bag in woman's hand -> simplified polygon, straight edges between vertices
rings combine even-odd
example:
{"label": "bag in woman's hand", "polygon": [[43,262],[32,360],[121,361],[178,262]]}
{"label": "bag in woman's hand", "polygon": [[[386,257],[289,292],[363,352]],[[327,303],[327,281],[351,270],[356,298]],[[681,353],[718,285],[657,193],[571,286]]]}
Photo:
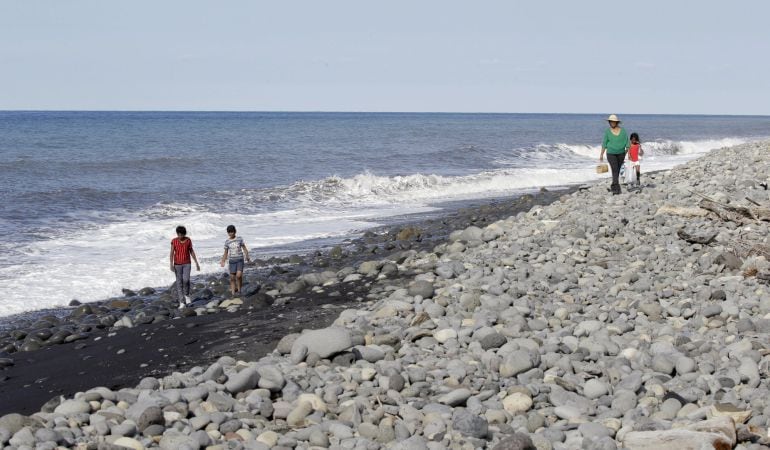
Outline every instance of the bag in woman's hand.
{"label": "bag in woman's hand", "polygon": [[599,174],[603,173],[607,173],[609,169],[607,163],[602,163],[596,166],[596,173]]}

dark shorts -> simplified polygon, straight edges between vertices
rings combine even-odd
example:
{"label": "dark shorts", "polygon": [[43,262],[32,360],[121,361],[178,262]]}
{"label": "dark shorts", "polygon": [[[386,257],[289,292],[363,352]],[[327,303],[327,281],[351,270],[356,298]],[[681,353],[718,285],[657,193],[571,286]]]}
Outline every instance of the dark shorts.
{"label": "dark shorts", "polygon": [[232,274],[243,271],[244,264],[244,260],[242,257],[241,259],[235,260],[229,260],[229,272]]}

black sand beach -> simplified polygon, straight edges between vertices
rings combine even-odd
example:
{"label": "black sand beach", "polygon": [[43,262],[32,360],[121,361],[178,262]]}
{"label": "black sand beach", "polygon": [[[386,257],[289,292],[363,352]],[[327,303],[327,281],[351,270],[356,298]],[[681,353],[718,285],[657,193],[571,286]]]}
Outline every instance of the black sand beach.
{"label": "black sand beach", "polygon": [[[96,329],[84,339],[0,356],[12,360],[12,364],[0,370],[0,416],[10,413],[30,414],[39,410],[46,402],[96,386],[103,386],[113,389],[136,385],[144,376],[160,377],[198,365],[207,365],[226,355],[248,360],[258,358],[273,350],[277,342],[288,333],[329,326],[345,307],[355,307],[365,300],[371,284],[369,279],[350,283],[341,283],[334,288],[334,295],[306,290],[290,297],[286,303],[280,302],[266,308],[263,303],[244,301],[244,306],[234,313],[225,311],[197,316],[179,315],[170,320],[114,330],[108,328]],[[481,226],[529,209],[536,204],[548,204],[579,188],[575,186],[561,190],[543,191],[536,194],[478,203],[426,220],[396,224],[367,233],[347,246],[358,250],[333,263],[340,267],[356,265],[362,261],[385,258],[404,249],[428,249],[443,241],[451,232],[475,224]],[[395,240],[400,230],[419,229],[421,235],[410,242]],[[306,270],[319,260],[318,254],[303,256],[296,265],[299,271]],[[246,282],[265,284],[265,280],[254,273],[246,272]],[[398,286],[404,273],[388,281]],[[273,270],[272,283],[282,276]],[[13,326],[13,317],[5,321],[6,326]],[[292,269],[284,277],[296,272]]]}

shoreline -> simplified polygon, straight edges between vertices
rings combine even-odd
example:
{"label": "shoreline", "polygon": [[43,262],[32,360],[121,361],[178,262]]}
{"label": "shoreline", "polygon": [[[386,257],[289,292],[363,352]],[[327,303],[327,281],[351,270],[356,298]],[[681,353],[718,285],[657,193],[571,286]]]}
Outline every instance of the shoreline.
{"label": "shoreline", "polygon": [[[176,365],[127,386],[103,386],[52,400],[28,418],[11,415],[0,418],[0,442],[35,444],[50,436],[45,430],[58,431],[57,443],[164,448],[223,446],[233,439],[254,448],[302,448],[317,447],[418,449],[451,448],[629,448],[685,447],[759,449],[770,445],[770,384],[768,377],[770,337],[770,193],[762,183],[770,169],[770,141],[719,149],[674,170],[646,175],[652,186],[611,197],[602,183],[561,196],[542,206],[527,202],[520,212],[491,222],[479,211],[468,226],[450,231],[446,219],[439,222],[449,234],[445,241],[425,241],[427,248],[412,246],[406,236],[422,234],[406,227],[391,232],[402,236],[363,250],[371,256],[339,272],[323,271],[323,255],[316,255],[310,272],[297,271],[296,281],[279,280],[243,303],[226,306],[234,321],[223,331],[224,315],[210,314],[159,322],[129,330],[152,342],[154,327],[163,345],[145,347],[165,356],[172,335],[185,338],[177,348],[200,343],[189,331],[201,328],[205,343],[212,342],[212,360],[186,370]],[[277,348],[264,356],[232,344],[248,332],[249,302],[273,298],[273,309],[300,305],[303,292],[323,299],[355,299],[325,307],[332,326],[317,328],[318,310],[276,318],[294,323],[295,333],[276,328]],[[93,341],[110,355],[128,355],[128,350],[107,345],[113,337]]]}
{"label": "shoreline", "polygon": [[[287,246],[260,248],[261,257],[251,258],[258,263],[245,267],[244,276],[256,281],[261,276],[268,279],[270,267],[286,266],[289,273],[298,267],[305,271],[312,266],[319,267],[317,261],[313,262],[313,255],[318,256],[325,255],[327,259],[326,263],[333,262],[340,267],[344,266],[345,258],[354,263],[367,258],[361,248],[355,249],[356,246],[375,245],[384,246],[384,239],[377,240],[376,236],[394,235],[391,231],[426,224],[430,226],[433,222],[460,215],[473,215],[472,210],[482,210],[511,203],[516,203],[519,198],[527,198],[547,193],[546,195],[561,195],[594,183],[581,183],[579,184],[558,186],[547,189],[530,189],[517,194],[501,197],[443,202],[433,205],[439,209],[433,212],[408,214],[385,218],[385,224],[357,231],[345,236],[298,242]],[[49,315],[60,317],[66,316],[78,306],[87,305],[99,306],[112,301],[133,297],[143,290],[151,290],[152,294],[144,296],[144,300],[151,302],[159,299],[162,293],[172,290],[170,286],[149,286],[141,289],[123,288],[124,296],[115,296],[93,301],[84,302],[74,299],[71,304],[27,311],[0,317],[0,333],[12,331],[18,322],[34,322],[41,317]],[[223,271],[203,274],[193,274],[191,284],[204,284],[218,277],[225,277]],[[346,254],[339,258],[329,261],[329,252],[339,246]],[[481,219],[499,218],[506,212],[502,211]],[[448,233],[443,236],[429,236],[433,240],[447,237]]]}
{"label": "shoreline", "polygon": [[[279,318],[316,328],[330,325],[338,308],[360,306],[355,299],[365,297],[371,280],[362,280],[339,284],[345,289],[338,295],[328,296],[308,289],[293,295],[277,292],[276,286],[285,286],[293,282],[302,274],[336,265],[336,270],[353,267],[373,258],[380,259],[407,249],[427,249],[447,239],[450,232],[474,223],[485,224],[526,210],[535,204],[547,204],[580,188],[580,186],[565,186],[560,188],[498,199],[461,202],[462,207],[433,214],[429,217],[416,220],[403,220],[366,230],[361,236],[303,255],[275,256],[261,260],[261,267],[250,267],[244,273],[244,291],[261,287],[245,299],[240,318],[226,309],[210,308],[198,315],[185,308],[180,315],[169,300],[170,286],[166,291],[156,290],[139,301],[142,307],[164,303],[166,319],[117,328],[113,325],[132,312],[129,304],[138,294],[67,307],[33,311],[0,319],[0,344],[8,341],[2,335],[38,329],[42,318],[54,316],[65,319],[83,308],[93,310],[111,304],[118,306],[102,312],[110,320],[77,335],[79,339],[40,347],[31,351],[3,352],[0,345],[0,364],[4,359],[13,361],[13,365],[0,370],[0,416],[9,413],[31,414],[56,395],[71,395],[94,385],[129,386],[145,377],[165,373],[151,364],[163,364],[167,373],[200,364],[211,363],[212,346],[200,352],[192,351],[190,335],[212,335],[221,341],[218,351],[235,357],[238,351],[246,351],[255,358],[271,352],[280,338],[294,330],[295,326],[282,326]],[[140,356],[158,340],[158,336],[174,350],[161,359]],[[198,288],[219,279],[226,289],[226,280],[220,275],[198,275],[192,281]],[[98,374],[84,375],[90,372],[69,367],[69,363],[85,364],[97,360]],[[228,343],[227,335],[238,328],[241,324],[240,342],[254,341],[241,347]],[[266,329],[245,331],[249,319],[266,323]],[[225,301],[228,296],[222,292],[210,298]],[[183,337],[173,332],[181,327],[187,327]],[[393,239],[405,230],[408,240]],[[38,375],[58,371],[56,378]],[[336,251],[340,252],[340,258],[329,256]],[[204,300],[196,299],[193,304],[201,304]]]}

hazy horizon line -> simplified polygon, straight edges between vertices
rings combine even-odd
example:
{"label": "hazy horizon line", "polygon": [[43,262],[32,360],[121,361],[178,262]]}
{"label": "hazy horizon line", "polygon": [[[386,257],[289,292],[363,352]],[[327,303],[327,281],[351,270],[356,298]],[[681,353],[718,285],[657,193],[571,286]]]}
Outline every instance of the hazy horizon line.
{"label": "hazy horizon line", "polygon": [[[0,109],[1,113],[12,113],[16,112],[25,113],[79,112],[130,113],[299,113],[316,114],[320,113],[327,114],[466,114],[489,115],[608,115],[608,112],[511,112],[469,111],[389,111],[345,110],[269,110],[226,109]],[[770,114],[745,114],[723,113],[677,113],[617,112],[613,113],[623,116],[690,116],[741,117],[770,117]]]}

